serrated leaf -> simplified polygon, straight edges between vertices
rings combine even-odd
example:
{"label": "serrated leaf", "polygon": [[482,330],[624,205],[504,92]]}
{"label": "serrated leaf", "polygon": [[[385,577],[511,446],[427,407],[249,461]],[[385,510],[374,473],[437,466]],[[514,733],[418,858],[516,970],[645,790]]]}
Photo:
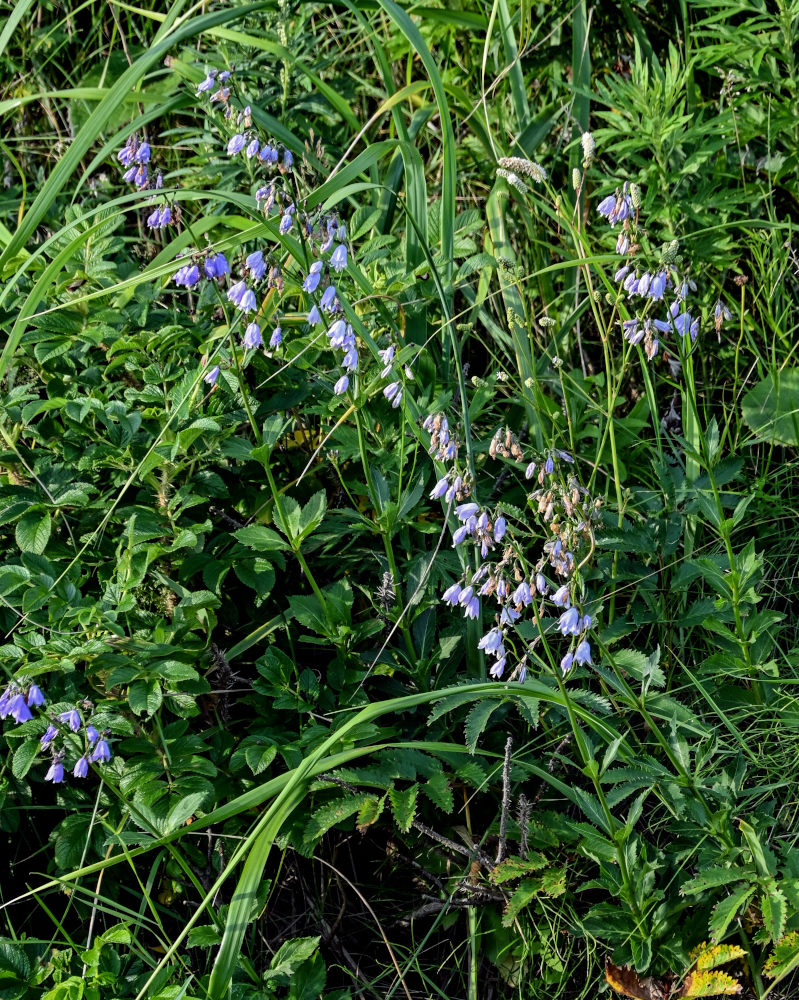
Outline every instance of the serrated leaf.
{"label": "serrated leaf", "polygon": [[302,937],[287,940],[278,950],[272,959],[269,968],[264,975],[264,979],[268,980],[278,976],[291,976],[297,967],[314,955],[318,949],[320,937]]}
{"label": "serrated leaf", "polygon": [[709,924],[709,928],[712,940],[716,943],[724,936],[731,922],[745,907],[755,892],[755,888],[751,886],[744,886],[717,904],[714,909]]}
{"label": "serrated leaf", "polygon": [[448,777],[442,772],[434,774],[421,786],[421,790],[429,800],[445,813],[451,813],[454,807],[453,794]]}
{"label": "serrated leaf", "polygon": [[212,925],[200,925],[192,928],[189,933],[187,941],[188,947],[211,947],[219,944],[221,940],[220,934],[217,928]]}
{"label": "serrated leaf", "polygon": [[772,886],[761,894],[760,898],[761,910],[765,929],[768,933],[772,943],[778,940],[783,936],[787,915],[787,904],[786,897],[778,887]]}
{"label": "serrated leaf", "polygon": [[371,825],[375,823],[383,811],[385,804],[386,796],[380,797],[368,797],[360,809],[356,820],[357,830],[362,833]]}
{"label": "serrated leaf", "polygon": [[389,789],[389,795],[396,822],[402,832],[408,832],[414,820],[419,788],[417,783],[407,789],[401,790],[394,788]]}
{"label": "serrated leaf", "polygon": [[691,951],[690,958],[692,964],[700,971],[713,969],[719,966],[744,957],[746,953],[744,949],[737,945],[721,944],[709,947],[706,941]]}
{"label": "serrated leaf", "polygon": [[692,895],[703,891],[707,889],[722,886],[729,886],[729,884],[749,877],[747,870],[739,867],[714,867],[706,870],[681,885],[680,890],[680,895]]}
{"label": "serrated leaf", "polygon": [[799,931],[791,931],[775,944],[772,954],[767,958],[763,966],[763,973],[771,979],[778,980],[783,978],[799,966]]}
{"label": "serrated leaf", "polygon": [[36,740],[25,740],[13,754],[12,765],[11,769],[13,776],[19,780],[25,777],[36,759],[39,748],[39,742]]}
{"label": "serrated leaf", "polygon": [[506,905],[502,918],[502,926],[507,927],[512,925],[521,911],[535,899],[538,893],[540,886],[539,880],[535,879],[529,879],[522,882]]}
{"label": "serrated leaf", "polygon": [[521,877],[544,868],[549,862],[545,855],[538,852],[526,858],[509,857],[492,869],[489,875],[489,880],[494,884],[500,884],[513,879]]}
{"label": "serrated leaf", "polygon": [[465,741],[470,753],[474,753],[479,739],[485,729],[492,714],[504,702],[491,700],[481,700],[475,704],[469,712],[465,724]]}
{"label": "serrated leaf", "polygon": [[18,546],[24,552],[43,553],[49,540],[51,529],[51,519],[49,513],[32,512],[23,516],[16,526],[15,535]]}
{"label": "serrated leaf", "polygon": [[285,549],[287,544],[276,532],[263,525],[250,525],[233,532],[234,537],[244,545],[257,551],[271,551]]}
{"label": "serrated leaf", "polygon": [[344,798],[340,798],[325,804],[313,813],[307,825],[305,835],[308,840],[315,841],[322,837],[329,829],[348,818],[361,809],[369,796],[365,793],[356,793]]}
{"label": "serrated leaf", "polygon": [[736,979],[724,972],[717,971],[695,971],[688,975],[679,991],[676,995],[686,1000],[690,998],[709,997],[724,995],[738,995],[742,990],[742,986]]}
{"label": "serrated leaf", "polygon": [[162,831],[164,835],[174,832],[184,826],[193,815],[201,806],[205,797],[205,793],[193,793],[178,800],[170,809],[162,825]]}

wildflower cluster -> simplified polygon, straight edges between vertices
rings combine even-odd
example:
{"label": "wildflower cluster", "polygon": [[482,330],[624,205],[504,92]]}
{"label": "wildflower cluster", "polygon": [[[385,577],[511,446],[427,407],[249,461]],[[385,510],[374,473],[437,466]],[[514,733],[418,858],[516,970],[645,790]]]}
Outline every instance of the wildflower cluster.
{"label": "wildflower cluster", "polygon": [[[103,763],[109,761],[112,755],[108,740],[112,730],[106,729],[101,733],[92,723],[86,723],[76,707],[53,716],[40,740],[41,749],[50,751],[52,756],[45,780],[60,784],[64,779],[64,759],[75,752],[77,758],[72,768],[72,777],[83,778],[87,776],[90,763]],[[40,688],[34,683],[23,685],[11,682],[0,696],[0,720],[11,716],[18,725],[34,718],[31,708],[45,706],[45,698]],[[91,702],[85,701],[82,706],[87,710],[91,709]]]}
{"label": "wildflower cluster", "polygon": [[467,572],[446,590],[442,599],[450,606],[463,608],[465,618],[478,619],[483,598],[496,600],[493,626],[482,637],[477,646],[495,659],[489,673],[498,679],[504,675],[511,650],[517,659],[510,679],[525,679],[529,655],[538,639],[525,647],[515,627],[529,607],[535,621],[541,626],[548,600],[558,613],[556,628],[570,643],[559,664],[565,676],[575,664],[591,664],[591,649],[588,635],[593,624],[591,616],[582,612],[583,592],[579,570],[594,548],[593,526],[599,511],[575,476],[563,470],[574,464],[571,454],[554,448],[539,460],[527,461],[520,440],[507,428],[497,431],[488,449],[492,458],[500,457],[516,464],[527,480],[535,479],[538,487],[527,499],[545,523],[548,534],[538,561],[530,568],[522,543],[522,523],[518,534],[510,529],[501,505],[490,507],[465,498],[473,491],[457,468],[457,447],[444,414],[428,415],[423,425],[431,434],[431,452],[439,460],[454,460],[453,468],[436,483],[429,497],[460,501],[454,510],[459,523],[452,533],[452,546],[471,545],[478,553],[478,569]]}
{"label": "wildflower cluster", "polygon": [[[633,345],[641,344],[648,359],[652,360],[658,354],[661,336],[670,334],[696,341],[700,327],[700,319],[688,310],[688,297],[696,291],[696,283],[679,269],[679,245],[676,240],[664,246],[658,265],[651,269],[637,267],[633,259],[640,249],[639,214],[641,199],[640,189],[635,184],[629,185],[625,182],[622,188],[602,200],[597,207],[599,214],[606,218],[613,228],[619,221],[622,227],[617,240],[616,250],[619,255],[629,259],[615,272],[614,279],[630,301],[641,300],[637,307],[638,314],[622,322],[623,336]],[[730,318],[729,310],[718,301],[715,313],[716,330],[719,331],[724,320]],[[665,314],[658,318],[650,314],[661,302],[666,308]]]}

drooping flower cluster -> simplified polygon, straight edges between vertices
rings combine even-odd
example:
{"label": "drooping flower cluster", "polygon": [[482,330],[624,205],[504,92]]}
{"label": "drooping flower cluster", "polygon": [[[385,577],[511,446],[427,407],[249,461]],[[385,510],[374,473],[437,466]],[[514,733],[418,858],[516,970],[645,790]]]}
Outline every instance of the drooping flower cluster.
{"label": "drooping flower cluster", "polygon": [[[107,763],[112,755],[108,739],[112,732],[109,728],[101,732],[92,724],[85,722],[78,708],[72,708],[53,717],[47,729],[40,739],[41,750],[50,750],[52,757],[52,761],[44,780],[61,783],[65,777],[64,761],[69,756],[76,755],[76,760],[72,768],[72,775],[76,778],[83,778],[87,776],[90,764]],[[84,707],[91,708],[90,703],[85,702]]]}
{"label": "drooping flower cluster", "polygon": [[[490,507],[474,501],[460,502],[454,510],[459,523],[452,533],[452,546],[468,544],[477,548],[479,566],[476,571],[469,571],[446,590],[442,598],[449,606],[463,608],[465,617],[475,619],[481,614],[481,599],[495,598],[497,608],[492,626],[479,642],[479,648],[494,659],[490,674],[498,679],[504,675],[511,649],[517,659],[510,679],[525,679],[531,646],[520,639],[514,627],[529,607],[540,625],[548,602],[560,615],[553,626],[570,644],[560,663],[564,676],[574,665],[591,663],[591,650],[588,635],[593,623],[590,615],[581,612],[583,594],[579,574],[581,555],[593,550],[593,524],[599,512],[573,474],[567,471],[574,459],[565,451],[553,449],[539,460],[526,461],[522,445],[508,427],[496,432],[489,447],[490,456],[504,458],[516,464],[527,480],[536,478],[538,487],[529,497],[529,503],[542,518],[548,534],[537,562],[532,568],[522,545],[523,534],[510,529],[500,504]],[[428,416],[423,425],[431,432],[432,450],[440,460],[448,451],[451,439],[446,417],[440,414]],[[437,482],[429,496],[452,500],[463,483],[455,468]],[[548,575],[561,583],[551,584]]]}
{"label": "drooping flower cluster", "polygon": [[[148,167],[151,157],[151,147],[146,140],[139,141],[137,133],[133,133],[127,140],[125,145],[117,155],[117,159],[124,168],[123,179],[134,184],[141,190],[150,186],[150,179],[148,175]],[[161,184],[160,174],[158,174],[152,186],[159,188]]]}
{"label": "drooping flower cluster", "polygon": [[[615,272],[614,278],[629,302],[635,304],[636,315],[622,322],[623,336],[633,345],[641,345],[648,359],[652,360],[658,354],[661,336],[671,334],[683,339],[689,336],[693,342],[699,333],[699,318],[688,311],[687,302],[688,296],[697,289],[695,283],[680,270],[678,263],[679,244],[675,240],[664,247],[658,264],[654,267],[636,265],[635,257],[640,250],[638,224],[642,193],[637,186],[625,183],[621,189],[603,199],[596,209],[614,227],[617,221],[622,223],[616,246],[617,254],[629,259]],[[658,304],[669,301],[666,315],[660,319],[651,314]]]}
{"label": "drooping flower cluster", "polygon": [[[87,776],[90,763],[107,762],[112,757],[108,739],[111,733],[110,729],[100,732],[90,723],[85,723],[78,708],[73,708],[52,717],[40,741],[41,750],[50,750],[53,759],[44,779],[58,784],[64,780],[64,760],[68,754],[77,753],[77,758],[72,771],[74,777],[82,778]],[[25,684],[10,682],[0,696],[0,719],[11,717],[18,725],[34,719],[32,708],[45,706],[46,702],[43,692],[36,683]],[[84,702],[84,708],[91,708],[90,702]]]}
{"label": "drooping flower cluster", "polygon": [[40,688],[34,682],[24,687],[12,682],[5,689],[0,697],[0,721],[10,717],[18,724],[28,721],[33,718],[31,708],[45,705],[45,698]]}

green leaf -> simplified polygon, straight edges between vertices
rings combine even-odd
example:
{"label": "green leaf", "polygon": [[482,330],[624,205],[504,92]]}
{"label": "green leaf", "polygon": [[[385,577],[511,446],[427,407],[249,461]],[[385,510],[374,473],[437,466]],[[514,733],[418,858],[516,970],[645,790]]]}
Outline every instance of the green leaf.
{"label": "green leaf", "polygon": [[787,915],[787,903],[785,895],[773,884],[765,888],[760,897],[761,910],[765,928],[772,942],[776,942],[783,936]]}
{"label": "green leaf", "polygon": [[401,790],[392,787],[389,791],[389,795],[396,822],[402,832],[406,832],[410,829],[414,819],[419,788],[418,784],[413,784],[409,789]]}
{"label": "green leaf", "polygon": [[212,925],[201,925],[192,928],[189,933],[187,941],[188,947],[211,947],[219,944],[221,939],[218,929]]}
{"label": "green leaf", "polygon": [[520,912],[534,900],[540,891],[541,885],[539,879],[529,879],[522,882],[512,895],[505,908],[502,919],[503,927],[509,927],[514,923]]}
{"label": "green leaf", "polygon": [[709,929],[712,940],[717,943],[724,937],[731,922],[746,906],[756,891],[754,886],[744,886],[733,893],[725,899],[719,902],[715,907],[709,923]]}
{"label": "green leaf", "polygon": [[49,513],[32,512],[23,516],[16,526],[15,536],[20,549],[24,552],[43,553],[49,540],[51,529],[51,519]]}
{"label": "green leaf", "polygon": [[313,495],[303,507],[299,519],[299,530],[294,541],[300,541],[313,532],[321,523],[324,517],[326,510],[326,496],[323,490]]}
{"label": "green leaf", "polygon": [[163,826],[162,833],[166,835],[180,829],[194,814],[201,806],[205,798],[205,793],[193,793],[180,799],[170,808]]}
{"label": "green leaf", "polygon": [[250,525],[233,532],[234,537],[245,546],[260,551],[269,551],[285,549],[287,545],[276,532],[262,525]]}
{"label": "green leaf", "polygon": [[280,976],[290,977],[300,965],[309,959],[316,953],[320,941],[320,937],[299,937],[285,942],[278,950],[270,962],[269,968],[264,974],[264,979],[268,980]]}
{"label": "green leaf", "polygon": [[12,766],[11,770],[14,777],[20,780],[25,777],[36,759],[39,748],[39,742],[36,740],[25,740],[13,754]]}
{"label": "green leaf", "polygon": [[493,884],[500,884],[513,879],[519,878],[545,867],[549,862],[545,855],[537,852],[525,858],[509,857],[490,871],[489,878]]}
{"label": "green leaf", "polygon": [[479,739],[485,729],[492,714],[503,703],[488,699],[476,703],[469,712],[465,725],[465,742],[470,752],[474,753]]}
{"label": "green leaf", "polygon": [[734,882],[750,878],[752,874],[745,869],[737,867],[714,867],[706,870],[681,885],[680,890],[680,895],[694,895],[711,888],[722,886],[728,886]]}
{"label": "green leaf", "polygon": [[768,375],[744,395],[742,403],[742,414],[744,422],[756,435],[758,440],[777,443],[795,447],[799,444],[799,368],[790,368]]}

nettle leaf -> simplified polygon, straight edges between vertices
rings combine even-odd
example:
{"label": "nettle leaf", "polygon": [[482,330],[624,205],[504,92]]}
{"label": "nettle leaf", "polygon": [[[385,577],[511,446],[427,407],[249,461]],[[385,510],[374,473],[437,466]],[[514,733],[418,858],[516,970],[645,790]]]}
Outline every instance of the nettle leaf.
{"label": "nettle leaf", "polygon": [[428,799],[444,812],[448,814],[452,812],[454,805],[453,795],[449,780],[443,772],[440,772],[431,776],[421,787],[422,791]]}
{"label": "nettle leaf", "polygon": [[493,884],[500,884],[510,880],[518,878],[544,868],[549,862],[545,855],[537,852],[525,858],[515,857],[509,857],[490,871],[489,878]]}
{"label": "nettle leaf", "polygon": [[687,999],[691,998],[712,997],[723,995],[736,995],[742,992],[742,984],[725,972],[715,971],[695,971],[688,975],[676,996]]}
{"label": "nettle leaf", "polygon": [[357,830],[362,833],[366,831],[368,827],[374,824],[383,812],[386,800],[386,796],[379,797],[368,797],[358,812],[357,821]]}
{"label": "nettle leaf", "polygon": [[785,895],[776,885],[770,885],[760,894],[760,903],[764,926],[772,942],[779,940],[783,936],[787,915],[787,903]]}
{"label": "nettle leaf", "polygon": [[540,879],[529,879],[522,882],[516,890],[506,905],[502,918],[502,925],[509,928],[514,922],[522,910],[535,900],[540,890]]}
{"label": "nettle leaf", "polygon": [[396,822],[402,832],[408,832],[415,817],[419,787],[416,783],[409,788],[401,790],[392,787],[389,791],[389,795]]}
{"label": "nettle leaf", "polygon": [[709,970],[744,957],[746,953],[744,949],[737,945],[721,944],[714,946],[708,946],[707,941],[693,949],[690,955],[690,960],[698,970]]}
{"label": "nettle leaf", "polygon": [[339,798],[326,803],[318,809],[313,812],[306,827],[305,838],[308,842],[313,842],[321,838],[326,832],[362,809],[369,797],[366,793],[350,793],[344,798]]}
{"label": "nettle leaf", "polygon": [[682,884],[679,891],[681,895],[693,895],[714,887],[727,886],[734,882],[751,878],[751,873],[744,868],[731,866],[733,867],[714,867],[706,870]]}
{"label": "nettle leaf", "polygon": [[497,701],[485,699],[474,704],[467,717],[465,724],[465,739],[466,745],[471,753],[475,752],[478,740],[484,731],[491,716],[506,700]]}
{"label": "nettle leaf", "polygon": [[712,940],[716,943],[724,936],[734,918],[745,909],[755,892],[755,886],[745,886],[740,888],[725,899],[719,902],[715,907],[709,923],[709,928]]}
{"label": "nettle leaf", "polygon": [[766,960],[763,966],[763,973],[771,979],[778,980],[783,978],[799,966],[799,931],[791,931],[775,944],[772,953]]}
{"label": "nettle leaf", "polygon": [[49,540],[51,531],[51,518],[49,513],[32,512],[23,516],[16,526],[15,535],[18,546],[24,552],[43,553]]}
{"label": "nettle leaf", "polygon": [[39,740],[25,740],[18,748],[13,755],[11,770],[14,777],[20,780],[25,777],[36,759],[39,748]]}

